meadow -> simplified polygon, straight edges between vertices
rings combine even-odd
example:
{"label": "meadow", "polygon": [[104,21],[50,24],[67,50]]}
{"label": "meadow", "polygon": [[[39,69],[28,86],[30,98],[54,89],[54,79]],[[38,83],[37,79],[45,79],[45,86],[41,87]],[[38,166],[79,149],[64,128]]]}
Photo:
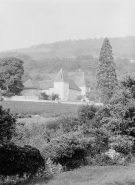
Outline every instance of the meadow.
{"label": "meadow", "polygon": [[135,172],[135,168],[132,166],[86,166],[72,171],[61,173],[56,176],[51,180],[48,181],[48,180],[42,177],[43,178],[38,178],[33,180],[30,182],[22,184],[23,185],[36,185],[34,184],[42,185],[46,185],[44,184],[51,185],[95,185],[135,185],[135,178],[134,174]]}
{"label": "meadow", "polygon": [[29,115],[41,115],[47,117],[55,117],[63,115],[76,115],[79,105],[63,104],[59,103],[55,103],[37,102],[32,102],[14,101],[2,101],[1,103],[0,101],[0,105],[2,105],[4,109],[10,109],[11,113],[13,114],[17,114],[23,117],[27,117]]}

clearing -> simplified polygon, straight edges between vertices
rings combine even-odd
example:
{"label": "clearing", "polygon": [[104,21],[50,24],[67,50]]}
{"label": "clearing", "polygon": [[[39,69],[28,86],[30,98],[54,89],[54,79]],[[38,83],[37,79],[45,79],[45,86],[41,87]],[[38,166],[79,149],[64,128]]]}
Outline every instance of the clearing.
{"label": "clearing", "polygon": [[38,102],[33,102],[15,101],[2,101],[1,103],[0,101],[0,105],[2,105],[4,109],[10,109],[12,114],[20,114],[24,115],[24,117],[28,115],[44,115],[45,117],[50,116],[57,117],[55,116],[68,115],[76,115],[78,108],[81,105],[65,104],[60,103]]}

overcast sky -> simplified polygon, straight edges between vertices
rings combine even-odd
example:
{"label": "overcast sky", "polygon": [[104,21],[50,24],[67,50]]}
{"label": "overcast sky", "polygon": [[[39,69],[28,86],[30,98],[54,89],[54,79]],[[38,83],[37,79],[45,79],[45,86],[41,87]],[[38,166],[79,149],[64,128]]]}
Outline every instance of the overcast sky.
{"label": "overcast sky", "polygon": [[57,41],[72,39],[79,39],[107,37],[122,37],[130,35],[135,35],[135,0],[0,0],[0,51],[4,50],[8,50],[18,48],[22,48],[43,43],[49,43]]}

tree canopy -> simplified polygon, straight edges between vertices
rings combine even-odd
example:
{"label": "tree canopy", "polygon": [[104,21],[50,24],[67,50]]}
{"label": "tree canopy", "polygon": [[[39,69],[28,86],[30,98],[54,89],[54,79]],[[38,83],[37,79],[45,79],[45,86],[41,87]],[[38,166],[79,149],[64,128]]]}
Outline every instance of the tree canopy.
{"label": "tree canopy", "polygon": [[100,56],[99,60],[100,62],[97,70],[97,74],[96,78],[97,82],[97,88],[99,92],[102,102],[106,102],[111,98],[115,88],[117,84],[117,78],[115,70],[115,66],[114,59],[112,55],[112,48],[109,42],[109,39],[107,38],[105,38],[100,52]]}
{"label": "tree canopy", "polygon": [[3,95],[10,96],[15,95],[19,95],[20,93],[23,89],[22,78],[23,73],[24,75],[23,61],[14,57],[8,57],[10,58],[6,58],[0,59],[0,87],[3,92]]}

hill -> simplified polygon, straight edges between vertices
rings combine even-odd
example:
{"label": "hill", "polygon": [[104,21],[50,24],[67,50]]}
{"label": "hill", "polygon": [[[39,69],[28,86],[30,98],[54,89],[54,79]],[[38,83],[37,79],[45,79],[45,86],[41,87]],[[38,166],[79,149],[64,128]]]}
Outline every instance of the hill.
{"label": "hill", "polygon": [[[62,68],[68,71],[71,78],[75,78],[77,71],[85,71],[86,75],[87,82],[90,84],[95,81],[95,77],[96,71],[98,64],[98,59],[103,41],[104,38],[96,39],[89,39],[84,40],[80,39],[81,40],[69,40],[57,42],[49,44],[43,44],[32,46],[28,48],[20,49],[10,51],[0,52],[0,58],[8,57],[13,56],[18,58],[24,61],[25,76],[24,80],[30,77],[36,79],[48,79],[53,78],[60,68]],[[128,36],[123,38],[109,38],[112,47],[115,60],[118,78],[122,78],[125,74],[129,74],[134,75],[135,73],[135,36]]]}

